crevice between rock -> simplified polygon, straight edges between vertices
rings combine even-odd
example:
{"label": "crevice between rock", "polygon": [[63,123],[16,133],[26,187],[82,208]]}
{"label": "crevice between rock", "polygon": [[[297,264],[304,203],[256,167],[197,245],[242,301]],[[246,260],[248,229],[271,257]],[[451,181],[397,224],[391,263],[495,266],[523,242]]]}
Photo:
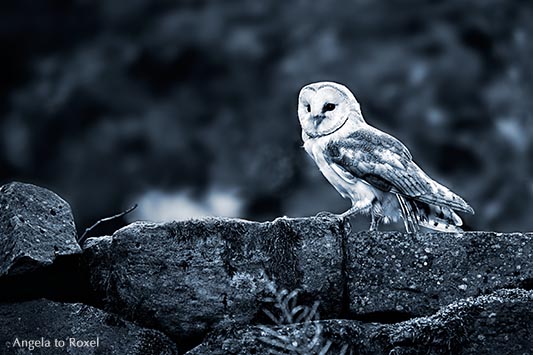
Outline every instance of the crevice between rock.
{"label": "crevice between rock", "polygon": [[0,288],[2,291],[0,294],[0,302],[19,302],[35,300],[42,298],[57,302],[72,303],[81,303],[99,308],[103,308],[103,304],[93,291],[89,281],[88,270],[80,266],[81,255],[69,255],[67,256],[58,256],[52,264],[35,271],[19,275],[4,277],[0,279]]}

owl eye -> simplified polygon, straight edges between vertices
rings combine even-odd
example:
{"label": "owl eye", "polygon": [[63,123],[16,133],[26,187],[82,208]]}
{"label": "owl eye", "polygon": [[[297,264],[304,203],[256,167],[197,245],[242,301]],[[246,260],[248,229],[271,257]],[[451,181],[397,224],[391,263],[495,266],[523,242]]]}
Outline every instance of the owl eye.
{"label": "owl eye", "polygon": [[311,112],[311,108],[310,104],[307,104],[305,105],[307,112]]}
{"label": "owl eye", "polygon": [[325,104],[323,108],[323,112],[332,111],[335,109],[336,105],[331,103],[326,103],[328,104]]}

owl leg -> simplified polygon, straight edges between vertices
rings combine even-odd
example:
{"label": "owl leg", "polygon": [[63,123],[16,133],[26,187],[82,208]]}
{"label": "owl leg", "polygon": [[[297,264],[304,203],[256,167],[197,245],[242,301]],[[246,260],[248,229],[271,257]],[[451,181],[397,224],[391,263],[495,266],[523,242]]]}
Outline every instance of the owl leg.
{"label": "owl leg", "polygon": [[339,217],[344,218],[349,217],[360,212],[363,208],[352,206],[350,209],[339,215]]}
{"label": "owl leg", "polygon": [[376,217],[374,213],[371,213],[371,219],[372,217],[370,228],[369,230],[372,231],[377,231],[378,229],[379,222],[379,218]]}

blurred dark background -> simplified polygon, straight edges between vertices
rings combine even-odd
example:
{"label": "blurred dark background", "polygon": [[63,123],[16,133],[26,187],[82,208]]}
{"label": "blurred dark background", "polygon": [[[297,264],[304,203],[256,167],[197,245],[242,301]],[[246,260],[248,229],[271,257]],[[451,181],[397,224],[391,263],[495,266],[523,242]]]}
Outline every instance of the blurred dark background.
{"label": "blurred dark background", "polygon": [[[53,189],[71,203],[80,231],[100,218],[122,211],[136,201],[141,205],[130,218],[161,220],[204,215],[228,215],[263,220],[283,215],[304,216],[327,210],[339,213],[350,207],[322,176],[302,148],[296,106],[299,88],[312,81],[329,80],[341,82],[353,90],[369,123],[396,136],[406,144],[425,171],[469,201],[478,214],[464,217],[468,228],[504,231],[533,230],[533,119],[533,7],[530,1],[321,1],[317,0],[167,1],[142,0],[122,1],[22,1],[0,3],[0,147],[0,182],[16,180],[31,182]],[[368,228],[367,220],[359,228]]]}

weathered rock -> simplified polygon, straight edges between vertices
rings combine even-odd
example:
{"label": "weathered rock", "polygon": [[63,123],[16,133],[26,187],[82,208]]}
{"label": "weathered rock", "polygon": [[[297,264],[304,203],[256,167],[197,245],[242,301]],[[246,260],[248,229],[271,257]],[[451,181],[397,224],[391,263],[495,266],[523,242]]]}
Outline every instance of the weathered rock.
{"label": "weathered rock", "polygon": [[377,233],[363,232],[349,234],[343,220],[329,218],[279,219],[273,222],[257,223],[231,219],[212,219],[165,224],[135,223],[117,232],[112,237],[92,238],[85,244],[84,258],[91,272],[91,283],[109,309],[148,326],[163,330],[181,343],[193,344],[210,330],[234,324],[251,324],[266,321],[262,311],[270,306],[262,300],[271,295],[274,284],[277,289],[302,290],[300,300],[304,305],[319,301],[321,318],[343,318],[384,322],[396,322],[414,317],[433,314],[441,307],[463,298],[482,295],[504,288],[530,288],[533,283],[533,234],[505,234],[478,232],[467,232],[458,234],[434,233],[412,235],[394,232]]}
{"label": "weathered rock", "polygon": [[363,232],[350,235],[347,244],[347,269],[351,316],[356,317],[363,315],[370,319],[389,318],[391,319],[432,314],[442,306],[447,305],[459,299],[486,294],[501,288],[530,288],[533,284],[533,234],[508,234],[484,232],[447,233],[409,234],[394,232],[376,233]]}
{"label": "weathered rock", "polygon": [[[46,300],[38,300],[28,302],[8,304],[0,304],[0,354],[33,354],[38,353],[43,355],[52,354],[100,354],[121,355],[125,354],[140,355],[150,354],[169,355],[178,353],[176,346],[168,337],[156,330],[142,328],[124,320],[95,308],[80,304],[70,304],[58,303]],[[64,346],[54,340],[65,341]],[[28,341],[33,341],[31,347]],[[70,340],[74,339],[73,346]]]}
{"label": "weathered rock", "polygon": [[386,325],[347,320],[329,320],[298,324],[272,328],[279,336],[260,327],[248,327],[224,330],[210,335],[203,344],[188,352],[187,355],[266,354],[271,350],[288,350],[292,347],[302,349],[310,345],[317,330],[320,331],[314,351],[297,352],[315,354],[330,343],[328,353],[365,354],[473,354],[525,354],[533,349],[533,291],[516,290],[500,290],[490,295],[458,301],[443,308],[435,315],[413,319],[399,323]]}
{"label": "weathered rock", "polygon": [[69,204],[51,191],[33,185],[14,182],[0,187],[0,276],[11,276],[30,272],[51,264],[57,256],[81,253],[81,249],[76,241],[76,232],[73,218]]}
{"label": "weathered rock", "polygon": [[83,257],[91,271],[91,283],[101,294],[107,307],[115,312],[144,325],[161,329],[175,338],[179,344],[198,342],[211,329],[235,323],[251,323],[264,318],[263,309],[269,305],[263,299],[272,295],[273,288],[300,289],[302,303],[320,301],[320,312],[332,316],[339,316],[343,311],[344,284],[342,275],[344,223],[336,218],[312,218],[308,219],[279,219],[273,222],[258,223],[232,219],[211,219],[163,224],[135,223],[116,232],[112,237],[92,238],[85,243]]}

